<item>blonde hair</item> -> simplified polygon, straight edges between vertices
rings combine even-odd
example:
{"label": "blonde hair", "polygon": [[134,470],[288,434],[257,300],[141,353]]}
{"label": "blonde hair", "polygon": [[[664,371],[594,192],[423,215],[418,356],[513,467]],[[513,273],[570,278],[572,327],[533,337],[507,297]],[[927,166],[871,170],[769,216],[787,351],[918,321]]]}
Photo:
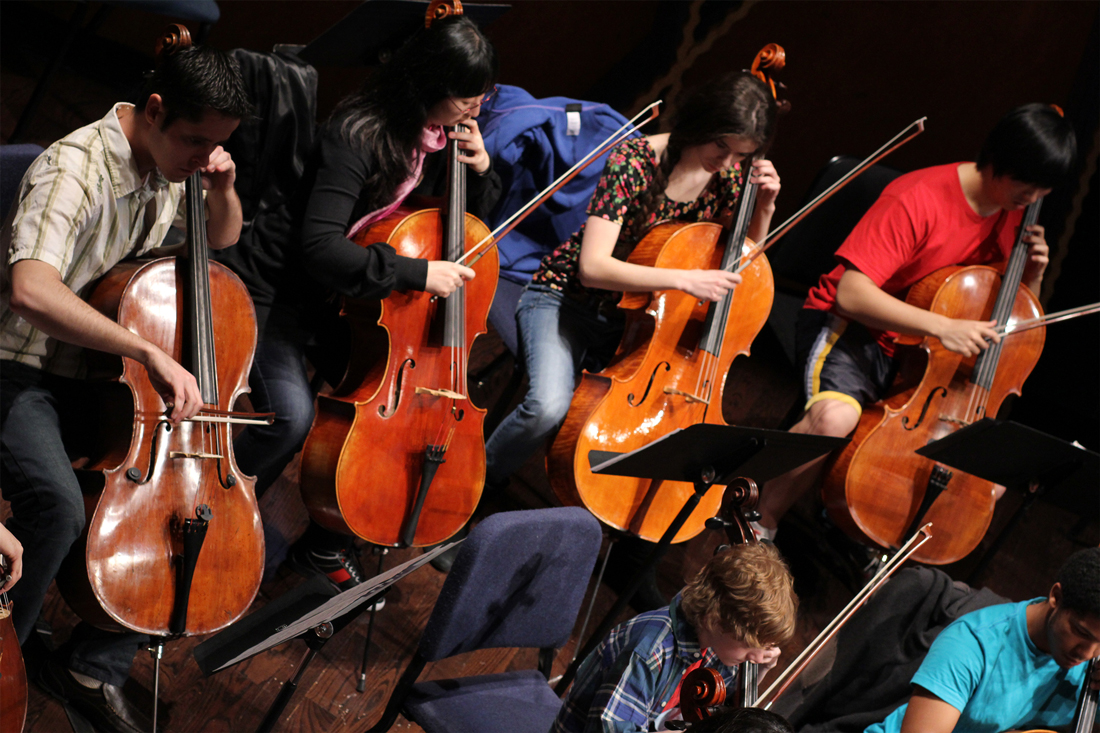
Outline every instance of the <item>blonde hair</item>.
{"label": "blonde hair", "polygon": [[730,634],[747,645],[757,647],[783,643],[792,637],[795,628],[798,600],[793,590],[793,580],[787,566],[773,544],[739,544],[711,558],[682,592],[681,608],[688,622],[697,628],[701,627]]}

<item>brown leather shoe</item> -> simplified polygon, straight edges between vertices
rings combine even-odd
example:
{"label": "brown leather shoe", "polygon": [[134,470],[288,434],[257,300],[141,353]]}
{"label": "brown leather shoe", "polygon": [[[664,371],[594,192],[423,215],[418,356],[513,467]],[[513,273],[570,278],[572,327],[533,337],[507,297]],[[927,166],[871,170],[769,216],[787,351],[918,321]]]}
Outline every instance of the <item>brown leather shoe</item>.
{"label": "brown leather shoe", "polygon": [[152,728],[152,719],[126,698],[120,687],[104,683],[99,688],[90,688],[78,682],[64,665],[51,658],[42,668],[36,680],[39,687],[83,716],[98,730],[113,733],[148,733]]}

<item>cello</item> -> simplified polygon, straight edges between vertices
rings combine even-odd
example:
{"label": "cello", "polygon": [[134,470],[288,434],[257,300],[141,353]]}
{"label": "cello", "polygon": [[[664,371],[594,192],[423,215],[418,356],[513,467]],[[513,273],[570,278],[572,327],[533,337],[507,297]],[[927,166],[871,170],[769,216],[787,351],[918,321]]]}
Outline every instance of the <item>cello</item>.
{"label": "cello", "polygon": [[[588,454],[592,450],[622,453],[633,451],[679,428],[701,423],[724,424],[721,405],[727,371],[736,355],[745,354],[770,313],[774,290],[772,275],[766,257],[759,257],[742,272],[743,281],[716,303],[701,302],[679,290],[624,294],[618,306],[625,311],[626,323],[623,338],[610,364],[598,374],[584,372],[565,419],[547,455],[547,469],[554,492],[564,505],[583,505],[604,523],[651,541],[658,540],[695,490],[690,483],[595,475],[590,469]],[[746,248],[755,246],[746,236],[753,214],[757,185],[749,182],[752,161],[745,161],[742,193],[734,223],[722,242],[723,226],[712,222],[657,224],[637,245],[626,261],[644,266],[695,269],[733,269],[741,264]],[[672,541],[683,542],[702,531],[705,520],[717,513],[722,493],[708,491]],[[785,64],[784,49],[771,43],[756,56],[752,72],[775,91],[775,85],[764,70],[779,71]]]}
{"label": "cello", "polygon": [[[0,730],[4,733],[18,733],[24,729],[28,704],[28,681],[20,646],[12,620],[13,602],[9,600],[6,592],[1,592],[0,597]],[[4,585],[6,565],[0,556],[0,586]]]}
{"label": "cello", "polygon": [[[943,564],[957,561],[977,547],[991,522],[995,502],[994,484],[916,454],[915,450],[988,416],[994,417],[1008,394],[1020,394],[1022,384],[1036,364],[1045,341],[1045,327],[1036,327],[1002,340],[970,358],[948,351],[931,336],[919,341],[925,368],[916,360],[903,361],[899,388],[884,401],[864,410],[850,443],[827,465],[822,493],[830,518],[852,537],[891,549],[917,525],[931,520],[937,527],[936,537],[914,558],[922,563]],[[1002,276],[995,268],[983,265],[945,267],[912,286],[905,302],[953,318],[993,320],[1006,327],[1016,322],[1041,320],[1042,312],[1037,296],[1021,281],[1028,257],[1025,228],[1037,222],[1041,200],[1028,206]],[[898,337],[899,345],[919,342],[913,337]]]}
{"label": "cello", "polygon": [[[228,626],[247,611],[258,589],[264,562],[264,544],[253,479],[239,471],[233,459],[231,422],[266,422],[262,416],[232,412],[232,404],[245,392],[257,335],[254,308],[244,284],[224,266],[209,261],[204,217],[201,174],[197,172],[186,181],[188,257],[121,262],[95,285],[87,301],[95,308],[166,352],[195,375],[205,403],[198,415],[175,426],[168,420],[164,403],[141,365],[130,359],[88,351],[89,372],[112,375],[117,382],[104,387],[97,449],[79,472],[89,517],[83,534],[64,562],[57,579],[64,599],[84,621],[106,628],[124,628],[160,637],[206,634]],[[188,29],[174,24],[157,43],[158,56],[190,46]]]}
{"label": "cello", "polygon": [[[350,325],[352,353],[344,378],[331,394],[319,396],[315,420],[303,449],[301,477],[302,497],[313,520],[331,530],[360,537],[376,545],[398,547],[433,545],[448,539],[466,524],[478,503],[485,481],[484,410],[470,402],[467,384],[467,363],[474,339],[486,331],[487,316],[495,293],[499,264],[495,248],[470,264],[478,275],[445,299],[423,292],[394,292],[380,303],[346,298],[340,311]],[[448,191],[445,208],[416,211],[403,207],[355,235],[360,247],[384,240],[402,256],[433,260],[461,261],[470,245],[489,238],[488,228],[465,209],[466,165],[460,161],[457,140],[449,141]],[[427,11],[426,26],[435,19],[462,12],[461,4],[433,0]]]}

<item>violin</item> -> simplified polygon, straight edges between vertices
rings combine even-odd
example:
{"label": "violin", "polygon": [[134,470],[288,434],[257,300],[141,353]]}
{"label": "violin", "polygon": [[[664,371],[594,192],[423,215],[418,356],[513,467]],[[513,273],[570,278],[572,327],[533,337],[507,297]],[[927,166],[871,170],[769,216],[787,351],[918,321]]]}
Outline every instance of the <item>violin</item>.
{"label": "violin", "polygon": [[[245,392],[257,337],[254,307],[245,285],[226,267],[208,260],[201,175],[197,172],[186,181],[188,257],[121,262],[93,287],[88,303],[166,352],[195,375],[205,403],[199,414],[174,426],[166,416],[166,407],[141,364],[129,359],[88,351],[89,371],[112,374],[115,383],[104,387],[97,436],[100,446],[79,473],[89,515],[84,533],[63,564],[56,581],[67,602],[85,621],[106,628],[125,628],[161,637],[204,634],[223,629],[245,613],[257,593],[264,563],[264,543],[253,478],[241,473],[234,460],[231,422],[267,422],[269,417],[231,411],[233,403]],[[158,57],[190,46],[187,28],[173,24],[158,42]]]}
{"label": "violin", "polygon": [[[994,484],[918,455],[913,451],[997,412],[1008,394],[1019,395],[1023,383],[1034,367],[1044,346],[1045,327],[1034,327],[991,345],[977,356],[967,358],[945,349],[935,338],[898,337],[898,344],[920,344],[919,352],[904,354],[899,387],[885,400],[864,410],[850,443],[827,465],[822,493],[830,519],[854,538],[890,549],[917,526],[930,520],[937,528],[936,537],[914,559],[932,565],[958,561],[977,547],[989,526],[995,505]],[[997,321],[1001,326],[1023,321],[1041,321],[1042,310],[1037,297],[1021,280],[1028,257],[1025,228],[1037,222],[1041,200],[1028,206],[1003,274],[991,266],[947,267],[932,273],[911,288],[905,302],[953,318]]]}
{"label": "violin", "polygon": [[[13,604],[9,599],[5,591],[0,596],[0,731],[18,733],[24,729],[28,704],[28,683],[23,658],[12,618]],[[5,565],[0,557],[0,577],[4,577]]]}
{"label": "violin", "polygon": [[[679,428],[702,423],[725,424],[721,408],[726,376],[735,357],[749,353],[749,346],[766,321],[774,295],[773,277],[765,256],[758,258],[742,272],[742,282],[715,303],[702,302],[679,290],[624,294],[619,304],[626,318],[623,338],[610,364],[598,374],[584,373],[565,420],[547,455],[547,468],[552,488],[564,505],[583,505],[604,523],[656,542],[695,491],[691,483],[596,475],[590,469],[588,457],[591,450],[623,453],[635,450]],[[734,269],[741,264],[746,248],[756,246],[746,235],[753,215],[757,185],[750,182],[751,160],[743,164],[743,186],[735,220],[723,240],[723,226],[713,222],[657,224],[635,247],[627,261],[645,266],[690,269]],[[722,493],[708,491],[672,541],[680,543],[700,533],[707,518],[716,515]],[[765,71],[783,69],[786,52],[772,43],[758,54],[753,73],[775,88]]]}
{"label": "violin", "polygon": [[[770,708],[826,645],[879,588],[922,546],[932,539],[931,524],[926,524],[917,531],[852,599],[821,631],[817,636],[762,693],[757,691],[755,677],[746,684],[742,678],[741,690],[736,700],[738,707],[759,707],[766,710]],[[699,668],[684,676],[680,690],[681,711],[685,721],[697,722],[711,716],[714,708],[724,705],[728,698],[723,679],[713,670]],[[743,513],[737,521],[730,521],[732,514],[724,501],[722,513],[707,525],[712,527],[738,531],[741,536],[747,528]],[[755,506],[754,493],[758,497],[754,483],[749,487],[737,486],[731,506]],[[731,483],[727,495],[735,487]],[[737,541],[732,534],[731,541]]]}
{"label": "violin", "polygon": [[[478,275],[445,299],[423,292],[395,292],[380,302],[345,298],[341,314],[351,326],[352,355],[345,376],[332,394],[319,396],[315,420],[303,449],[301,481],[302,497],[313,520],[331,530],[358,536],[374,544],[394,547],[427,546],[447,540],[467,523],[479,501],[485,481],[484,410],[470,402],[466,368],[474,339],[484,333],[500,266],[495,248],[470,264]],[[403,207],[357,234],[355,240],[361,247],[384,240],[402,256],[432,260],[460,261],[469,247],[490,235],[487,226],[465,210],[466,165],[460,161],[457,140],[448,145],[449,169],[446,207],[416,211]],[[425,22],[461,12],[461,3],[432,2]]]}

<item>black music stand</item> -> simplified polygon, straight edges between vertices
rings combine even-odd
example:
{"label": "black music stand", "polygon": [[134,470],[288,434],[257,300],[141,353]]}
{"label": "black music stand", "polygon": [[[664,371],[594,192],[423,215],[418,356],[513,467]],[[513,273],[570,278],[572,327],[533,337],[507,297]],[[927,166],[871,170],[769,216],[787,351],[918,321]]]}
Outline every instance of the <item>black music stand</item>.
{"label": "black music stand", "polygon": [[846,444],[848,439],[755,428],[702,424],[676,430],[630,453],[590,451],[589,460],[593,473],[693,483],[695,489],[624,591],[554,688],[557,694],[562,694],[572,680],[580,664],[610,630],[643,581],[646,572],[655,566],[701,499],[713,485],[725,485],[737,477],[750,478],[759,485]]}
{"label": "black music stand", "polygon": [[196,647],[193,652],[198,665],[206,677],[279,644],[299,638],[306,642],[308,650],[292,678],[285,682],[257,730],[258,733],[269,733],[274,727],[294,692],[307,666],[332,636],[353,621],[394,584],[434,558],[463,542],[458,540],[434,548],[388,571],[341,593],[324,575],[314,577]]}
{"label": "black music stand", "polygon": [[1018,423],[985,418],[917,450],[918,454],[986,480],[1025,492],[1025,498],[983,555],[967,579],[969,583],[981,574],[1003,543],[1006,536],[1020,521],[1038,496],[1049,488],[1056,487],[1063,492],[1088,492],[1100,497],[1100,454]]}

